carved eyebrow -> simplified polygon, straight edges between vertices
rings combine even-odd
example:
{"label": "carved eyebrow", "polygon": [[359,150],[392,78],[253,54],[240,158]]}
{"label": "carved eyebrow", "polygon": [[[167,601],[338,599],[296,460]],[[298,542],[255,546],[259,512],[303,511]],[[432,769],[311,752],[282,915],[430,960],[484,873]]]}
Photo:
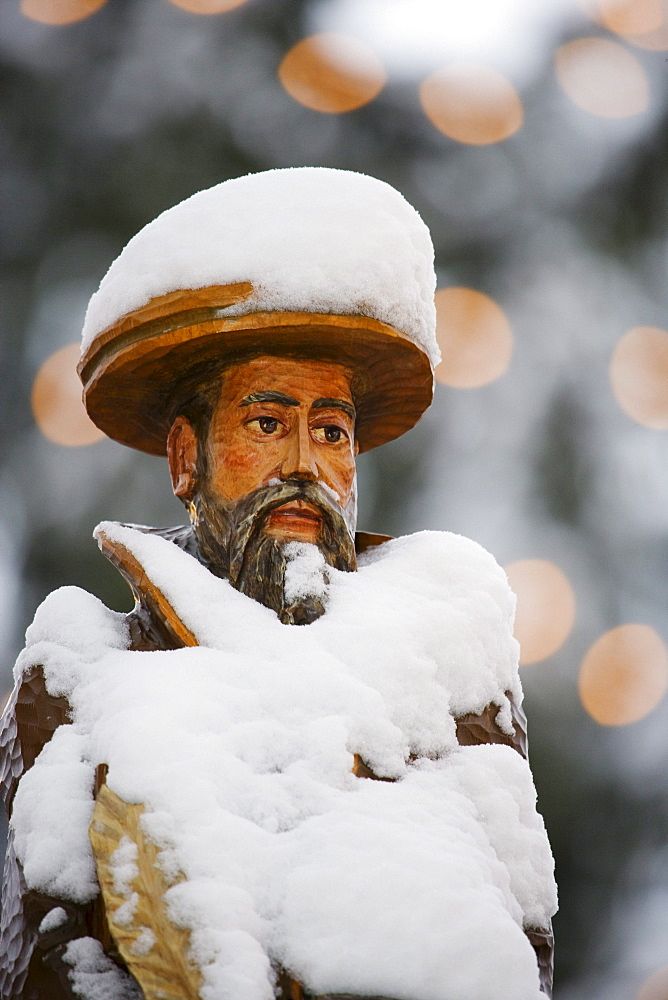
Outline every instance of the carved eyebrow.
{"label": "carved eyebrow", "polygon": [[336,408],[341,410],[354,421],[356,418],[356,411],[353,405],[344,400],[335,398],[323,397],[315,400],[312,404],[312,409],[323,408]]}
{"label": "carved eyebrow", "polygon": [[275,402],[285,406],[300,406],[299,401],[295,398],[278,391],[271,390],[267,390],[249,394],[240,401],[240,407],[248,406],[254,403],[271,402]]}

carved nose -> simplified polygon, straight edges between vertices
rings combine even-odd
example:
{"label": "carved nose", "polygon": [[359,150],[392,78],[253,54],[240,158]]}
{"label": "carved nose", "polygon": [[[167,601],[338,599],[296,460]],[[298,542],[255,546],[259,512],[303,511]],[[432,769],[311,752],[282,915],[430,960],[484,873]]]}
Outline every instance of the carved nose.
{"label": "carved nose", "polygon": [[286,454],[281,466],[281,478],[285,480],[293,478],[315,481],[318,477],[318,469],[312,451],[312,443],[306,422],[300,423],[294,429],[288,440]]}

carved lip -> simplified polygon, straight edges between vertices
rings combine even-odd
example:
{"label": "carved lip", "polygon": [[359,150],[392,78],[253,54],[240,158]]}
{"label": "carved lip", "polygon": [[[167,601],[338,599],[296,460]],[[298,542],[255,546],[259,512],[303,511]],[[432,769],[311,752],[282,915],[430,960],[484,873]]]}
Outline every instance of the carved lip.
{"label": "carved lip", "polygon": [[292,519],[310,522],[320,524],[322,521],[322,515],[316,507],[303,500],[297,499],[289,502],[272,510],[267,519],[270,522],[276,519]]}

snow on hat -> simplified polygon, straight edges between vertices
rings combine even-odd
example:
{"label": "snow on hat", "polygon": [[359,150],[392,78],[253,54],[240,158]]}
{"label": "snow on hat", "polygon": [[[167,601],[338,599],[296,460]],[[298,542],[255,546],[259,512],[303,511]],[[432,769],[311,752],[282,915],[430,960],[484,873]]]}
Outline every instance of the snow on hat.
{"label": "snow on hat", "polygon": [[414,208],[390,185],[360,173],[326,168],[289,168],[257,173],[227,181],[195,194],[142,228],[113,263],[89,303],[82,335],[82,355],[79,367],[86,406],[93,421],[113,439],[150,453],[164,455],[167,432],[186,387],[218,375],[231,364],[267,354],[338,362],[353,370],[352,389],[358,412],[356,434],[362,451],[394,439],[414,425],[432,400],[433,368],[439,359],[435,330],[433,249],[428,229]]}

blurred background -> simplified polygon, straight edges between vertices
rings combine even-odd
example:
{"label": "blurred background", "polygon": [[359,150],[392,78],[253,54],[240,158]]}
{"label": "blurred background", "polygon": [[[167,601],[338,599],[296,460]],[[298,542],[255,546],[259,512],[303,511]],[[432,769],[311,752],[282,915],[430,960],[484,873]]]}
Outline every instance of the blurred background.
{"label": "blurred background", "polygon": [[364,171],[393,184],[418,208],[434,236],[438,280],[439,337],[444,355],[433,407],[413,432],[360,460],[360,528],[392,534],[443,528],[478,539],[505,566],[516,591],[532,765],[556,860],[561,906],[556,922],[556,1000],[668,1000],[668,674],[666,592],[668,553],[668,305],[665,282],[668,253],[668,8],[661,0],[24,0],[4,0],[0,41],[2,76],[2,337],[0,349],[0,695],[10,691],[12,666],[35,608],[49,591],[66,583],[85,587],[120,612],[131,608],[130,594],[90,537],[101,518],[161,525],[184,522],[162,460],[132,452],[102,437],[83,412],[74,368],[86,302],[129,237],[159,213],[197,190],[234,176],[278,166],[323,165]]}

